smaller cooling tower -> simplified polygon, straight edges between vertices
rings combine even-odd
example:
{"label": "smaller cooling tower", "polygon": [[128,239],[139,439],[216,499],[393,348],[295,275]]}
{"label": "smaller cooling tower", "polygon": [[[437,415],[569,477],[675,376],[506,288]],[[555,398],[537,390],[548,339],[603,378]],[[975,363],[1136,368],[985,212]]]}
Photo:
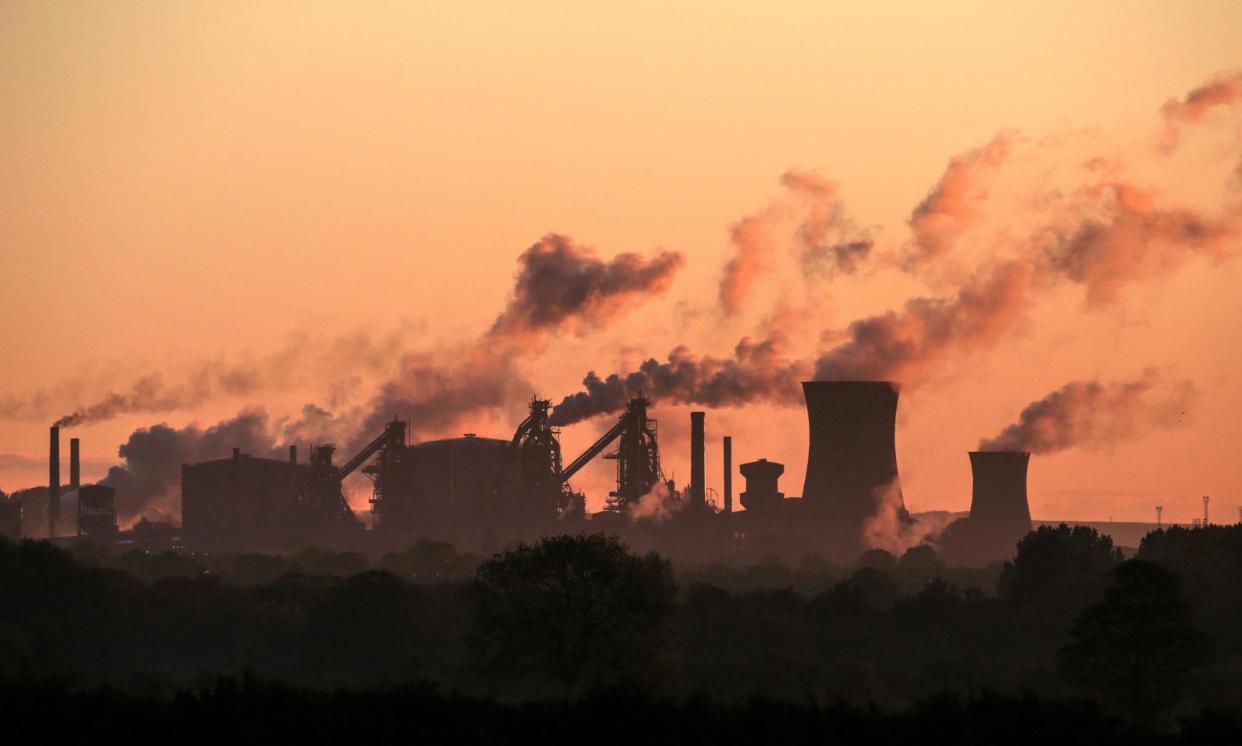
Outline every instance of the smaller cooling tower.
{"label": "smaller cooling tower", "polygon": [[942,539],[945,559],[952,564],[966,566],[982,566],[1014,557],[1017,543],[1032,529],[1026,482],[1030,453],[1022,451],[979,451],[969,453],[973,478],[972,498],[970,516],[950,524]]}
{"label": "smaller cooling tower", "polygon": [[977,451],[969,453],[973,478],[972,499],[970,515],[972,521],[997,531],[1020,532],[1019,537],[1031,530],[1031,520],[1027,492],[1027,472],[1030,453],[1023,451]]}

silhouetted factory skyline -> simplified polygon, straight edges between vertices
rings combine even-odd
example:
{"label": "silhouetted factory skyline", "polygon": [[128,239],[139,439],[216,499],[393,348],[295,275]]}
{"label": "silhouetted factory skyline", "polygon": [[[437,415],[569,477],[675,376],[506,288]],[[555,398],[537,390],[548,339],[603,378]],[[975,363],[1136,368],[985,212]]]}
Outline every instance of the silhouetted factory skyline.
{"label": "silhouetted factory skyline", "polygon": [[[637,547],[698,559],[777,556],[795,559],[813,552],[837,561],[851,561],[867,548],[891,541],[929,541],[959,561],[980,564],[1010,556],[1016,541],[1032,527],[1025,483],[1029,452],[972,452],[970,458],[974,480],[970,516],[941,531],[917,528],[903,501],[896,457],[895,426],[900,386],[888,381],[811,381],[802,383],[808,420],[808,458],[801,496],[787,497],[779,488],[785,465],[762,458],[735,466],[745,485],[738,496],[743,510],[734,511],[732,435],[721,436],[724,489],[720,506],[709,500],[706,486],[707,412],[690,412],[690,481],[680,488],[662,472],[657,422],[648,416],[649,401],[640,395],[630,400],[614,425],[569,464],[563,464],[559,429],[550,424],[550,401],[535,399],[510,440],[465,435],[410,444],[406,421],[395,420],[349,460],[337,466],[333,444],[311,446],[307,459],[300,462],[297,446],[290,446],[287,460],[251,455],[238,448],[216,460],[181,465],[181,544],[202,551],[288,550],[311,545],[348,547],[397,546],[422,538],[446,541],[473,551],[492,551],[513,542],[555,533],[598,530],[620,534]],[[61,536],[61,498],[73,496],[77,535],[103,539],[118,536],[112,487],[79,484],[79,440],[71,438],[69,495],[61,495],[59,427],[50,428],[48,536]],[[569,480],[596,457],[616,461],[616,481],[600,513],[587,514],[585,496],[570,487]],[[372,480],[372,527],[368,530],[345,501],[341,482],[357,470]],[[11,535],[20,534],[21,514],[7,507],[0,524]]]}

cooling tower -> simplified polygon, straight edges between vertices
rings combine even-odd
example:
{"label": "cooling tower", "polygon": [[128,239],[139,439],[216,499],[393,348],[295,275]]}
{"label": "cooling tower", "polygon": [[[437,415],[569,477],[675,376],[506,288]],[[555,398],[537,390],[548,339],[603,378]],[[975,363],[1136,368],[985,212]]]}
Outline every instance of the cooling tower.
{"label": "cooling tower", "polygon": [[900,492],[894,442],[895,420],[899,391],[899,384],[883,381],[813,381],[803,383],[809,422],[809,449],[803,501],[807,510],[831,521],[833,533],[856,543],[860,540],[863,523],[877,513],[877,503],[890,490],[894,490],[898,504],[895,514],[901,520],[908,520]]}
{"label": "cooling tower", "polygon": [[971,521],[990,531],[1002,532],[1007,535],[1016,534],[1015,541],[1031,530],[1031,520],[1027,492],[1027,472],[1030,453],[1023,451],[978,451],[969,453],[973,478],[972,499],[970,515]]}

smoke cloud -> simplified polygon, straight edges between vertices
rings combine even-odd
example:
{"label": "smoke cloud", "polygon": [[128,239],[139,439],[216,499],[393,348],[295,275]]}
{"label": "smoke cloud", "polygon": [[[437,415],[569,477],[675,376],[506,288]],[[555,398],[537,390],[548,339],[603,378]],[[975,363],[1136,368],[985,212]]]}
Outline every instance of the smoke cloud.
{"label": "smoke cloud", "polygon": [[276,442],[271,434],[269,416],[261,409],[251,409],[204,429],[196,424],[175,428],[163,423],[134,431],[118,451],[125,465],[110,468],[107,476],[99,483],[116,488],[116,507],[120,520],[126,521],[153,510],[168,513],[179,512],[168,501],[179,492],[181,464],[227,457],[235,446],[246,452],[265,457],[276,455]]}
{"label": "smoke cloud", "polygon": [[645,298],[665,292],[685,262],[683,255],[677,252],[661,251],[649,259],[633,253],[620,254],[606,262],[595,257],[592,249],[575,244],[570,237],[548,233],[518,258],[520,266],[511,298],[488,332],[490,338],[512,338],[567,328],[582,333],[605,325],[627,308]]}
{"label": "smoke cloud", "polygon": [[800,383],[811,370],[806,361],[790,360],[785,356],[785,340],[776,333],[758,341],[744,338],[737,344],[732,358],[696,357],[684,346],[675,347],[664,362],[651,358],[641,364],[637,370],[625,375],[613,374],[603,379],[592,370],[583,380],[584,391],[564,397],[549,416],[554,425],[567,425],[602,414],[620,411],[631,397],[641,394],[654,401],[720,407],[736,406],[760,401],[782,405],[799,405],[802,401]]}
{"label": "smoke cloud", "polygon": [[1078,446],[1100,446],[1140,436],[1153,427],[1170,428],[1184,424],[1197,395],[1190,381],[1164,382],[1156,370],[1147,370],[1137,381],[1102,383],[1096,380],[1071,382],[1024,407],[1017,422],[1008,426],[994,438],[980,440],[979,451],[1030,451],[1034,453],[1052,453]]}
{"label": "smoke cloud", "polygon": [[1026,304],[1029,273],[1018,261],[997,265],[989,274],[968,283],[952,298],[914,298],[901,309],[855,321],[847,329],[847,341],[823,354],[814,364],[815,380],[889,380],[910,381],[920,378],[949,354],[983,347],[995,342],[1020,314]]}
{"label": "smoke cloud", "polygon": [[[305,333],[294,334],[286,344],[270,354],[254,359],[198,361],[182,374],[171,378],[158,373],[141,376],[123,389],[105,393],[56,420],[53,424],[63,427],[83,425],[130,414],[157,414],[193,408],[225,396],[247,396],[267,391],[297,387],[326,385],[336,391],[343,390],[357,373],[383,374],[393,368],[393,350],[401,349],[414,328],[407,324],[379,337],[360,332],[320,339]],[[40,392],[26,401],[9,398],[0,403],[0,417],[29,419],[45,413],[52,399],[62,398],[66,395]]]}
{"label": "smoke cloud", "polygon": [[949,253],[961,235],[973,227],[982,214],[979,203],[987,198],[988,192],[984,182],[989,173],[997,170],[1009,157],[1015,137],[1010,133],[1001,133],[984,146],[952,157],[944,174],[923,200],[913,209],[908,222],[914,237],[914,251],[903,261],[907,269],[917,269]]}
{"label": "smoke cloud", "polygon": [[1215,219],[1188,208],[1163,205],[1154,193],[1117,179],[1083,187],[1062,209],[1060,213],[1032,239],[1043,255],[1037,257],[1049,272],[1086,286],[1088,303],[1098,305],[1115,300],[1121,287],[1131,281],[1163,277],[1179,268],[1196,255],[1205,255],[1219,262],[1228,259],[1239,234],[1238,215]]}
{"label": "smoke cloud", "polygon": [[1165,130],[1160,146],[1161,150],[1167,154],[1176,150],[1180,143],[1183,128],[1187,125],[1197,123],[1205,119],[1213,110],[1229,107],[1242,102],[1242,71],[1220,72],[1212,79],[1193,89],[1181,100],[1171,99],[1164,104],[1160,111],[1165,123]]}
{"label": "smoke cloud", "polygon": [[685,259],[677,252],[660,252],[648,259],[632,253],[621,254],[606,262],[595,257],[593,250],[578,245],[565,235],[549,234],[521,254],[514,289],[508,303],[487,332],[475,341],[458,347],[406,353],[396,374],[381,387],[350,446],[364,444],[393,416],[410,419],[413,437],[424,437],[475,429],[479,419],[526,402],[537,389],[526,380],[520,368],[521,361],[534,357],[553,334],[568,330],[580,333],[605,327],[641,301],[665,292]]}
{"label": "smoke cloud", "polygon": [[797,249],[803,268],[808,275],[828,277],[856,272],[869,255],[875,243],[870,233],[855,226],[844,209],[837,184],[810,171],[790,170],[781,175],[780,183],[786,193],[772,200],[766,207],[740,220],[730,228],[730,239],[736,253],[724,266],[719,292],[719,302],[727,314],[735,314],[743,308],[758,279],[774,267],[776,249],[780,241],[777,234],[792,220],[792,240]]}

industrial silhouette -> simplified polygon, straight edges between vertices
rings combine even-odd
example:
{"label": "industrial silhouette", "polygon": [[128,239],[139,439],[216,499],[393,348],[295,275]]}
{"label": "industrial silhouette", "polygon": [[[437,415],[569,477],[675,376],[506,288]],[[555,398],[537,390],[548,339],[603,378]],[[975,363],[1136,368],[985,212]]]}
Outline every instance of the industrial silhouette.
{"label": "industrial silhouette", "polygon": [[[650,401],[641,394],[630,399],[612,427],[566,465],[549,400],[532,398],[528,413],[508,440],[466,435],[411,444],[408,423],[397,418],[341,465],[333,443],[313,445],[303,463],[296,445],[289,446],[287,460],[233,450],[231,456],[181,466],[181,527],[168,540],[201,551],[283,551],[312,545],[356,550],[397,548],[423,539],[447,542],[465,550],[484,552],[554,534],[602,530],[623,536],[631,545],[677,559],[743,561],[774,556],[794,560],[811,553],[839,562],[851,562],[884,531],[909,543],[932,543],[960,563],[984,564],[1011,556],[1017,540],[1032,528],[1025,483],[1028,452],[971,452],[974,485],[970,515],[942,533],[917,528],[902,499],[894,439],[900,385],[885,381],[809,381],[802,383],[808,421],[808,457],[802,496],[788,496],[779,488],[784,465],[761,458],[736,467],[746,482],[734,511],[732,436],[722,437],[723,505],[717,505],[706,486],[707,412],[690,413],[690,480],[680,486],[663,473],[656,420],[649,416]],[[47,536],[72,534],[99,540],[129,540],[128,532],[118,531],[113,487],[79,484],[79,440],[71,439],[69,493],[61,494],[59,426],[50,430]],[[572,477],[598,457],[616,462],[616,482],[599,513],[587,514],[585,495],[571,488]],[[356,471],[372,480],[371,527],[367,528],[346,503],[341,482]],[[6,501],[3,522],[9,535],[21,535],[21,506]],[[69,501],[76,506],[76,528],[66,533],[60,507]]]}

